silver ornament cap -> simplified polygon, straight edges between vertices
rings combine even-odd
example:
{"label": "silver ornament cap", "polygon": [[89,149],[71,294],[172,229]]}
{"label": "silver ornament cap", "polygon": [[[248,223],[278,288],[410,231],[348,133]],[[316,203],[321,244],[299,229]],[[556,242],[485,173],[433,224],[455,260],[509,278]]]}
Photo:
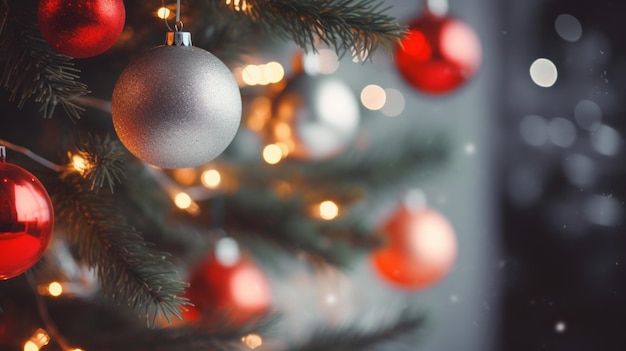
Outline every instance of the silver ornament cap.
{"label": "silver ornament cap", "polygon": [[224,63],[208,51],[192,46],[190,32],[167,32],[165,44],[146,51],[133,59],[120,75],[114,89],[112,99],[112,117],[115,130],[124,146],[138,158],[150,164],[164,168],[179,168],[196,167],[211,161],[222,153],[233,140],[239,128],[242,110],[241,94],[232,73]]}

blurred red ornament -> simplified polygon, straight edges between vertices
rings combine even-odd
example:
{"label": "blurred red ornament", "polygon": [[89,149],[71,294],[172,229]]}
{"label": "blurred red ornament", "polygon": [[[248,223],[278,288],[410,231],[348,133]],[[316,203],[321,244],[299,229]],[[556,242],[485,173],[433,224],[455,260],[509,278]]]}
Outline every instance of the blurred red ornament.
{"label": "blurred red ornament", "polygon": [[251,261],[244,258],[240,259],[235,262],[220,262],[216,255],[211,255],[191,272],[189,281],[190,285],[186,295],[195,306],[182,314],[184,320],[193,321],[199,318],[204,313],[211,315],[224,315],[233,323],[237,325],[243,324],[250,319],[261,315],[267,310],[271,303],[270,283],[262,270]]}
{"label": "blurred red ornament", "polygon": [[407,288],[421,288],[432,284],[440,280],[448,273],[455,261],[457,250],[457,242],[453,228],[447,219],[433,209],[427,208],[412,211],[403,206],[388,219],[382,229],[387,236],[387,245],[373,253],[372,258],[375,268],[384,279],[396,285]]}
{"label": "blurred red ornament", "polygon": [[4,161],[3,151],[0,147],[0,280],[5,280],[16,276],[24,272],[34,265],[42,256],[48,245],[52,235],[54,216],[51,201],[45,188],[32,174],[20,167]]}
{"label": "blurred red ornament", "polygon": [[473,29],[460,20],[444,16],[438,16],[427,10],[424,15],[414,20],[409,23],[409,33],[396,48],[395,57],[397,68],[405,80],[419,91],[435,95],[448,93],[458,88],[474,75],[480,66],[482,55],[480,40]]}
{"label": "blurred red ornament", "polygon": [[51,47],[62,54],[77,58],[83,58],[92,57],[103,53],[113,46],[120,36],[125,25],[125,8],[122,0],[40,0],[38,11],[38,21],[41,34]]}

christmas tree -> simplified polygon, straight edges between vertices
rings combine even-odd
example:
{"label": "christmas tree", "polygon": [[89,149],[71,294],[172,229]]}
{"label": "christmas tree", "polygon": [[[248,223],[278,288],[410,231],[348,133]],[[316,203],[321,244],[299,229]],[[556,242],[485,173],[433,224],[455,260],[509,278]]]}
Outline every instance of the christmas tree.
{"label": "christmas tree", "polygon": [[[420,189],[421,183],[448,171],[456,161],[454,138],[446,132],[400,119],[368,118],[372,110],[393,118],[407,112],[400,93],[369,84],[358,97],[337,72],[339,62],[362,74],[377,56],[392,58],[395,48],[412,32],[391,15],[382,1],[368,0],[190,0],[177,3],[63,0],[0,2],[0,54],[2,95],[0,187],[0,324],[0,350],[333,350],[414,349],[429,328],[429,308],[406,302],[444,279],[454,265],[457,247],[455,228]],[[424,67],[439,94],[454,90],[474,73],[481,54],[477,45],[466,72],[451,78],[437,68]],[[388,297],[372,309],[368,299],[346,301],[355,290],[368,290]],[[437,25],[459,24],[432,9]],[[477,40],[467,27],[456,27],[466,39]],[[427,36],[438,36],[436,29],[423,29]]]}

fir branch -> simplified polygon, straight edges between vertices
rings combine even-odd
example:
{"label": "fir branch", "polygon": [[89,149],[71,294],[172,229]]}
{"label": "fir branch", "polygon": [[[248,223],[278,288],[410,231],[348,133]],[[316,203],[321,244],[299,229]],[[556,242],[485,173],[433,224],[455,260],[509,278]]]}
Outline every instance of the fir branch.
{"label": "fir branch", "polygon": [[381,326],[379,329],[363,331],[348,327],[344,328],[336,328],[332,330],[317,330],[307,343],[291,347],[290,350],[296,351],[360,351],[390,349],[395,350],[415,350],[415,343],[421,339],[422,331],[425,326],[425,317],[421,315],[416,316],[406,312],[399,316],[397,320],[390,324]]}
{"label": "fir branch", "polygon": [[153,325],[158,315],[163,315],[168,321],[171,316],[180,317],[180,308],[188,303],[187,299],[181,297],[187,285],[180,281],[173,270],[167,254],[152,251],[139,233],[127,223],[118,211],[114,197],[110,194],[97,194],[89,190],[85,180],[76,173],[67,173],[63,179],[53,197],[59,221],[67,231],[68,240],[76,244],[80,258],[95,269],[105,295],[119,305],[124,303],[137,313],[144,316],[148,325]]}
{"label": "fir branch", "polygon": [[[319,43],[323,43],[335,49],[340,58],[349,51],[360,58],[367,59],[381,46],[390,51],[394,44],[400,41],[406,33],[406,27],[397,23],[393,17],[385,14],[388,9],[382,7],[383,2],[377,0],[247,0],[247,11],[235,12],[247,17],[273,34],[295,43],[306,50],[315,48]],[[219,4],[216,8],[236,13],[225,5]]]}
{"label": "fir branch", "polygon": [[41,105],[41,110],[44,118],[51,118],[59,104],[71,119],[79,119],[84,109],[71,100],[90,93],[86,85],[78,80],[80,71],[74,65],[71,57],[56,53],[44,40],[33,20],[37,18],[36,12],[37,6],[32,2],[12,2],[10,8],[7,0],[4,0],[0,5],[0,45],[1,49],[0,54],[0,85],[9,92],[9,101],[16,101],[21,109],[30,98]]}
{"label": "fir branch", "polygon": [[86,164],[81,173],[90,183],[90,190],[97,190],[106,185],[112,193],[116,184],[120,184],[125,176],[125,171],[124,156],[126,155],[119,141],[112,139],[108,134],[103,137],[90,133],[83,137],[79,137],[76,144],[80,156],[84,159]]}

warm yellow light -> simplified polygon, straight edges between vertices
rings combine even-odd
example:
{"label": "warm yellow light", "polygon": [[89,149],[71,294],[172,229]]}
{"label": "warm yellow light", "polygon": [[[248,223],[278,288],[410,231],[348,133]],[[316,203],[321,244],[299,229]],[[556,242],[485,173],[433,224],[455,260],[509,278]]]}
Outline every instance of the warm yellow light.
{"label": "warm yellow light", "polygon": [[80,155],[76,154],[75,154],[71,156],[72,160],[72,166],[77,172],[81,173],[85,172],[89,167],[87,160]]}
{"label": "warm yellow light", "polygon": [[245,336],[241,339],[243,344],[247,346],[250,349],[255,349],[261,346],[262,346],[263,342],[262,341],[262,337],[256,334],[250,334]]}
{"label": "warm yellow light", "polygon": [[331,220],[337,217],[339,210],[338,206],[332,201],[328,200],[320,203],[319,208],[320,217],[323,219],[327,220]]}
{"label": "warm yellow light", "polygon": [[56,297],[60,296],[63,292],[63,288],[61,284],[58,282],[51,282],[48,287],[48,291],[50,295]]}
{"label": "warm yellow light", "polygon": [[290,125],[286,123],[282,122],[284,123],[277,123],[274,127],[274,133],[277,139],[281,140],[290,138],[292,134],[292,130]]}
{"label": "warm yellow light", "polygon": [[192,186],[197,179],[197,172],[195,168],[181,168],[173,170],[172,174],[174,179],[180,184],[184,186]]}
{"label": "warm yellow light", "polygon": [[221,181],[221,175],[218,170],[212,169],[210,169],[203,172],[201,177],[201,181],[204,186],[210,189],[214,189],[218,187],[220,185]]}
{"label": "warm yellow light", "polygon": [[242,74],[242,78],[245,84],[250,85],[257,85],[262,79],[262,72],[259,66],[255,65],[248,65],[243,69]]}
{"label": "warm yellow light", "polygon": [[23,348],[23,351],[39,351],[39,346],[35,343],[33,341],[29,340],[30,341],[26,341]]}
{"label": "warm yellow light", "polygon": [[274,144],[268,144],[263,150],[263,151],[262,155],[265,162],[269,164],[276,164],[282,160],[283,154],[281,149],[278,145]]}
{"label": "warm yellow light", "polygon": [[280,81],[284,78],[284,70],[283,66],[279,63],[274,61],[267,63],[264,68],[265,72],[265,75],[270,83],[276,83]]}
{"label": "warm yellow light", "polygon": [[174,196],[174,201],[175,205],[181,209],[189,209],[192,204],[192,200],[190,196],[186,193],[182,192],[179,193]]}
{"label": "warm yellow light", "polygon": [[156,13],[156,16],[162,19],[166,19],[170,17],[171,12],[168,8],[164,7],[162,7],[158,9]]}
{"label": "warm yellow light", "polygon": [[246,123],[248,127],[254,131],[260,132],[265,126],[267,122],[271,116],[271,110],[272,104],[270,99],[264,96],[259,96],[254,99],[250,105],[251,112],[247,119]]}
{"label": "warm yellow light", "polygon": [[50,342],[50,338],[46,331],[40,328],[35,331],[35,332],[28,341],[25,342],[23,348],[24,351],[39,351],[41,347],[46,345]]}
{"label": "warm yellow light", "polygon": [[278,142],[274,145],[276,145],[280,148],[282,155],[283,158],[287,156],[288,156],[290,149],[289,150],[289,145],[286,144],[288,143],[282,142]]}

